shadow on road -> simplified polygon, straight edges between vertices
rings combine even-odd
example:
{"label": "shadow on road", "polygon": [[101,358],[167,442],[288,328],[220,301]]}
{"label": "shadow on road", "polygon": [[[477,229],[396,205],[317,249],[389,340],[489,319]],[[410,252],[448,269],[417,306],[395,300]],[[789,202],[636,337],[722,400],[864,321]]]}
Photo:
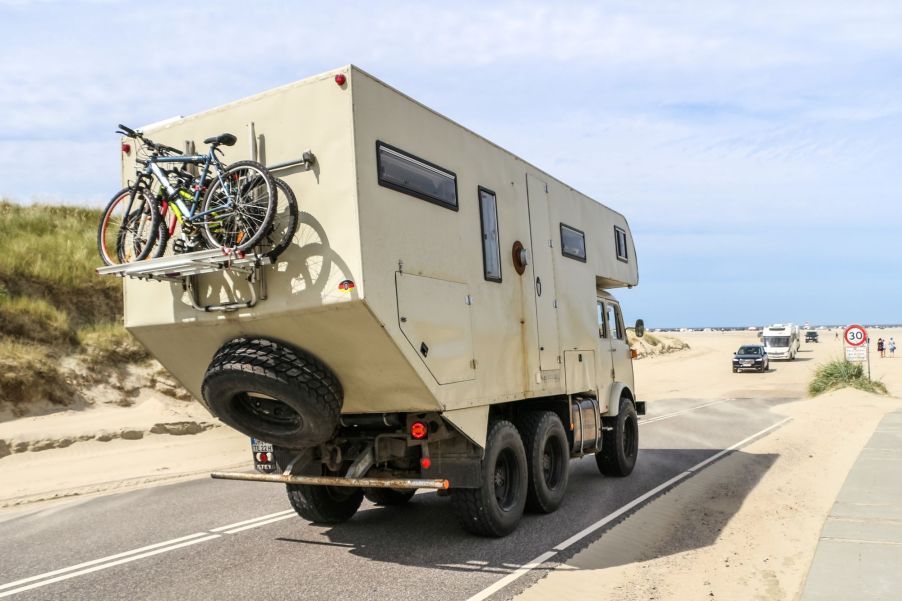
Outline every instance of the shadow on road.
{"label": "shadow on road", "polygon": [[[276,538],[280,542],[298,545],[346,547],[352,554],[378,562],[455,571],[506,574],[596,522],[644,493],[716,452],[710,449],[643,449],[633,475],[625,479],[605,478],[599,474],[592,456],[571,463],[571,478],[566,500],[556,513],[545,515],[526,515],[516,531],[505,539],[478,538],[465,533],[457,523],[449,499],[433,494],[416,495],[410,503],[401,507],[379,507],[360,512],[349,522],[321,531],[328,542],[311,538]],[[776,459],[775,455],[751,455],[738,452],[743,472],[740,487],[716,486],[699,494],[693,507],[673,507],[656,514],[656,526],[646,531],[649,539],[633,545],[635,552],[647,558],[649,552],[664,556],[711,545]],[[562,561],[579,549],[602,536],[625,517],[619,519],[598,530],[556,557],[554,561]],[[631,561],[629,554],[617,553],[603,559],[601,568]],[[690,477],[680,482],[679,487],[690,481]]]}

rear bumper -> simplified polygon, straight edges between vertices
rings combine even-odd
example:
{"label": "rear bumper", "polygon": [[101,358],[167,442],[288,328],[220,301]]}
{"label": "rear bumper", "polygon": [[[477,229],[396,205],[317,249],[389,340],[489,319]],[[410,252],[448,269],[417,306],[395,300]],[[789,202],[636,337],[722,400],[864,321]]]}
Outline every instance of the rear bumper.
{"label": "rear bumper", "polygon": [[373,478],[354,478],[319,476],[307,476],[276,474],[244,473],[228,472],[212,472],[211,477],[215,479],[222,479],[296,484],[330,486],[378,488],[411,489],[447,489],[451,486],[447,479],[395,479]]}

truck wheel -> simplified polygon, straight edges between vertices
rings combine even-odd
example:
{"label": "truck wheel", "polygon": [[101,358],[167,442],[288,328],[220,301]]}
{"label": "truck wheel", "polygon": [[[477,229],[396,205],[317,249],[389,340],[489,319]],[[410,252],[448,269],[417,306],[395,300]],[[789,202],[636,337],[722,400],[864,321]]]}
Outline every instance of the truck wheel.
{"label": "truck wheel", "polygon": [[347,487],[318,486],[294,484],[286,484],[287,492],[290,503],[299,516],[313,523],[320,524],[336,524],[344,522],[351,518],[357,511],[363,499],[363,490],[359,488]]}
{"label": "truck wheel", "polygon": [[570,452],[568,439],[560,419],[556,413],[549,411],[542,412],[528,412],[518,420],[518,426],[524,443],[528,468],[528,486],[526,508],[532,512],[550,513],[558,508],[564,497],[569,477],[569,458]]}
{"label": "truck wheel", "polygon": [[416,489],[367,488],[363,489],[365,498],[377,505],[384,506],[397,506],[406,504],[415,495]]}
{"label": "truck wheel", "polygon": [[492,425],[488,434],[484,458],[482,463],[481,486],[476,489],[452,489],[452,502],[456,514],[463,528],[473,534],[489,537],[504,537],[515,529],[524,511],[527,494],[528,476],[526,455],[519,432],[509,421],[499,420]]}
{"label": "truck wheel", "polygon": [[238,338],[229,342],[217,351],[205,375],[202,387],[203,398],[211,412],[226,424],[247,435],[290,449],[297,449],[315,446],[329,440],[337,427],[343,398],[342,386],[330,369],[312,354],[269,339],[259,338]]}
{"label": "truck wheel", "polygon": [[633,471],[638,453],[638,442],[639,436],[637,415],[633,404],[629,398],[623,396],[620,401],[620,408],[617,416],[609,418],[603,418],[604,431],[601,452],[595,454],[597,465],[602,474],[606,476],[623,477],[627,476]]}

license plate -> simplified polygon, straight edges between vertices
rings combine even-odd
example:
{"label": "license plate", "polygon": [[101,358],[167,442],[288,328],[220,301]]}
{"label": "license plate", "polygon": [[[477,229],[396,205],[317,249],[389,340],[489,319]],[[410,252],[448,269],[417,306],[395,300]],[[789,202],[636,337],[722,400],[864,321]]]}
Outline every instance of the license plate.
{"label": "license plate", "polygon": [[251,438],[251,442],[252,450],[255,453],[263,452],[272,453],[273,451],[273,445],[270,443]]}
{"label": "license plate", "polygon": [[275,471],[275,465],[273,451],[273,444],[251,438],[252,453],[254,461],[254,466],[257,471],[265,473],[269,473]]}
{"label": "license plate", "polygon": [[752,366],[753,362],[751,361],[743,361],[742,364],[742,366]]}

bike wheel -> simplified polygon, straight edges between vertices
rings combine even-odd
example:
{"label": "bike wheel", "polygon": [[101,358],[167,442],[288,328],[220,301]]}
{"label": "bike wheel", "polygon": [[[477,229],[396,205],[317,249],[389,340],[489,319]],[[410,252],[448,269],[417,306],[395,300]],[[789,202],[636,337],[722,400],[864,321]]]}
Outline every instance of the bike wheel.
{"label": "bike wheel", "polygon": [[254,247],[266,233],[273,220],[277,201],[276,187],[269,171],[259,163],[252,161],[239,161],[231,165],[216,178],[205,195],[201,211],[204,216],[201,224],[204,236],[211,247],[231,250],[246,251]]}
{"label": "bike wheel", "polygon": [[258,245],[260,253],[269,257],[273,262],[291,244],[299,224],[299,211],[296,197],[290,186],[282,179],[274,178],[277,191],[277,202],[273,220]]}
{"label": "bike wheel", "polygon": [[153,250],[159,235],[161,220],[151,195],[141,186],[125,187],[115,194],[104,211],[98,228],[97,243],[101,259],[107,265],[123,264],[145,259]]}

